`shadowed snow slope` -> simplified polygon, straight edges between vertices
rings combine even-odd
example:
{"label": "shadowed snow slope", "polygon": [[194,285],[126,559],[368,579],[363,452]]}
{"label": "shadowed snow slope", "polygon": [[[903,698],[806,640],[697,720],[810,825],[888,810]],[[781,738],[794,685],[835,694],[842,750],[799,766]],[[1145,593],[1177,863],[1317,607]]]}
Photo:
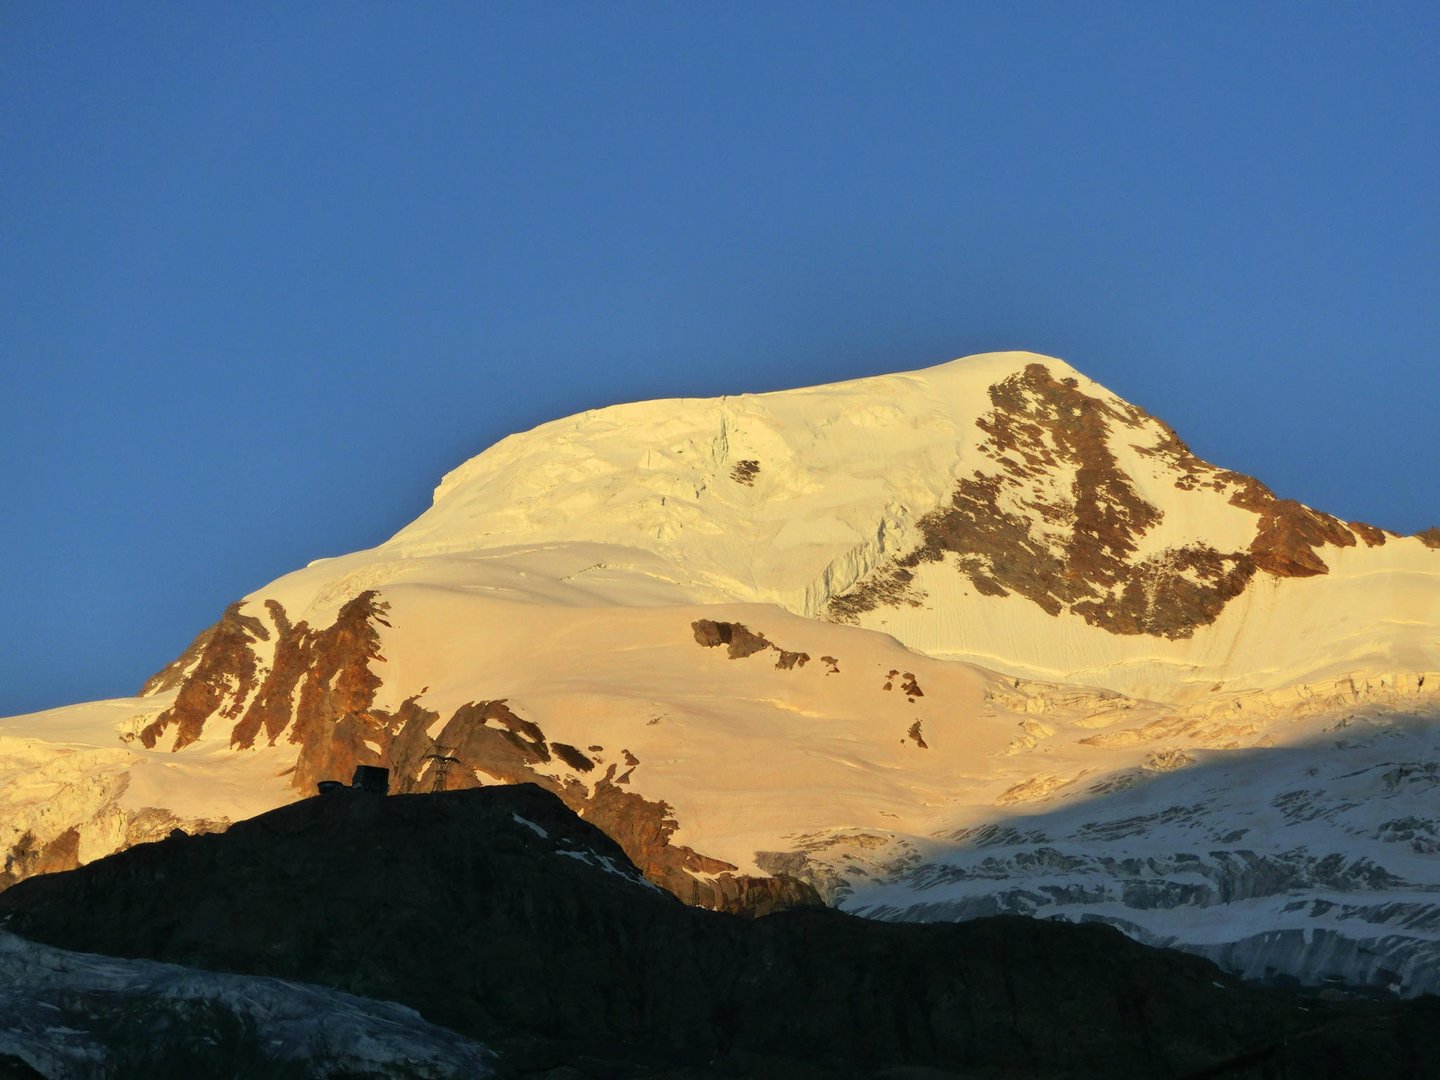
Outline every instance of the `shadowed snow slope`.
{"label": "shadowed snow slope", "polygon": [[0,1054],[25,1062],[39,1076],[77,1078],[132,1076],[266,1076],[278,1080],[337,1075],[376,1075],[417,1080],[466,1080],[493,1075],[493,1055],[480,1045],[427,1022],[409,1008],[273,978],[216,973],[169,964],[68,952],[0,931]]}
{"label": "shadowed snow slope", "polygon": [[[990,908],[1107,919],[1148,940],[1171,941],[1253,974],[1346,979],[1415,990],[1434,945],[1436,801],[1429,797],[1440,677],[1440,549],[1281,499],[1255,479],[1199,461],[1168,427],[1052,358],[1003,352],[914,372],[765,395],[649,402],[595,410],[509,437],[444,477],[431,509],[380,547],[310,564],[241,599],[133,698],[0,721],[0,817],[7,883],[183,829],[207,832],[367,765],[387,766],[400,793],[529,781],[545,788],[613,836],[648,879],[690,903],[749,914],[826,898],[884,917],[954,918]],[[1205,811],[1187,824],[1166,813],[1172,789]],[[987,828],[1021,840],[981,857],[975,843]],[[1032,844],[1015,816],[1060,821]],[[1328,784],[1346,803],[1292,795]],[[1240,878],[1271,882],[1264,893],[1235,893]],[[1308,807],[1303,830],[1277,804]]]}

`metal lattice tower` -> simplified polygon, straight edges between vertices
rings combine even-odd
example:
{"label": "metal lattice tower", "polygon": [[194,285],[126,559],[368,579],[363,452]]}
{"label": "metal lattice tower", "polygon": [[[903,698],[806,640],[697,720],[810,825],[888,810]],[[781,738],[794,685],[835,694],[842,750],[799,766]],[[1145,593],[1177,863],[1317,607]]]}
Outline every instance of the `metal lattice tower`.
{"label": "metal lattice tower", "polygon": [[448,775],[451,766],[460,762],[459,758],[454,755],[456,746],[441,746],[437,745],[432,753],[425,755],[424,760],[434,762],[431,769],[432,775],[431,792],[440,792],[446,790]]}

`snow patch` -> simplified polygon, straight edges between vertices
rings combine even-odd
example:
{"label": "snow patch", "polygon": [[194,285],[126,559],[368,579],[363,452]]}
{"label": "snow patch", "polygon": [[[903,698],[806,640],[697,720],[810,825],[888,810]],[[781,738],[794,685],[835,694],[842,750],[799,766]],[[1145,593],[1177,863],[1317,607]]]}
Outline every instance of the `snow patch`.
{"label": "snow patch", "polygon": [[540,826],[517,814],[512,813],[512,817],[515,822],[529,829],[543,839],[549,839],[549,833]]}

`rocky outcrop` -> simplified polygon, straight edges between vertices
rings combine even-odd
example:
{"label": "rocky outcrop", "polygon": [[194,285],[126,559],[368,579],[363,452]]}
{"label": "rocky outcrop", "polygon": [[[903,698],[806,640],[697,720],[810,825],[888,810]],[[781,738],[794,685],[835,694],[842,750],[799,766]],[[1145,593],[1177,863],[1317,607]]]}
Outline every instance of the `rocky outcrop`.
{"label": "rocky outcrop", "polygon": [[265,606],[277,629],[276,644],[270,668],[256,695],[232,730],[230,740],[232,747],[248,750],[261,736],[271,745],[291,721],[295,706],[297,688],[309,671],[310,653],[308,627],[303,622],[297,627],[291,623],[282,605],[273,600],[267,600]]}
{"label": "rocky outcrop", "polygon": [[887,674],[881,689],[887,692],[893,690],[896,679],[901,680],[900,692],[906,696],[909,701],[913,702],[918,698],[925,696],[919,685],[915,675],[911,672],[902,672],[897,669],[890,669]]}
{"label": "rocky outcrop", "polygon": [[0,916],[25,937],[63,947],[313,983],[400,1003],[497,1051],[501,1073],[579,1076],[899,1076],[935,1068],[963,1075],[1028,1077],[1321,1076],[1422,1077],[1440,1054],[1436,1003],[1303,1000],[1239,983],[1200,958],[1142,947],[1107,927],[1004,918],[945,925],[883,925],[816,908],[750,921],[689,909],[647,886],[612,842],[537,787],[515,786],[429,796],[371,797],[356,793],[314,798],[246,821],[217,837],[174,837],[62,875],[33,879],[0,896]]}
{"label": "rocky outcrop", "polygon": [[691,624],[697,644],[709,648],[725,645],[728,659],[742,659],[768,649],[778,649],[762,633],[750,631],[744,624],[700,619]]}
{"label": "rocky outcrop", "polygon": [[[463,790],[491,784],[532,783],[546,789],[613,838],[648,879],[691,905],[753,915],[798,904],[820,904],[816,892],[801,882],[741,875],[734,865],[671,842],[678,825],[667,802],[646,798],[623,787],[641,762],[622,747],[619,761],[607,761],[600,752],[591,757],[574,746],[548,740],[540,726],[517,715],[504,700],[473,702],[456,709],[447,720],[410,698],[393,714],[371,709],[366,741],[357,746],[340,727],[327,747],[324,766],[332,777],[349,777],[356,764],[378,764],[390,768],[392,790],[399,793]],[[579,774],[568,778],[554,775],[553,764],[558,760]],[[302,748],[301,764],[306,775],[317,775],[318,766],[307,762]],[[591,776],[604,766],[604,775]]]}
{"label": "rocky outcrop", "polygon": [[734,482],[748,486],[753,486],[755,477],[760,471],[760,465],[758,461],[751,459],[745,459],[737,462],[731,470],[730,477]]}
{"label": "rocky outcrop", "polygon": [[231,604],[216,624],[201,633],[181,657],[145,682],[142,694],[154,694],[177,685],[181,688],[174,704],[138,733],[146,748],[153,748],[168,728],[176,729],[172,749],[178,750],[195,741],[212,715],[233,720],[256,683],[258,663],[253,648],[255,642],[269,639],[269,631],[259,619],[242,613],[242,603]]}
{"label": "rocky outcrop", "polygon": [[[691,623],[696,642],[707,649],[726,645],[728,659],[742,659],[769,650],[778,653],[774,668],[781,670],[791,670],[804,667],[812,657],[806,652],[786,650],[768,640],[763,633],[752,631],[743,624],[702,619]],[[836,663],[832,658],[830,662],[832,667]]]}
{"label": "rocky outcrop", "polygon": [[51,873],[74,868],[79,865],[79,827],[73,826],[44,843],[38,842],[34,834],[28,831],[15,841],[4,856],[3,870],[0,870],[0,889],[6,888],[25,878],[38,874]]}
{"label": "rocky outcrop", "polygon": [[264,627],[256,625],[256,620],[241,621],[240,612],[243,602],[237,601],[226,608],[219,621],[201,631],[179,657],[151,676],[145,681],[139,692],[142,697],[165,692],[181,685],[189,674],[201,661],[212,642],[218,636],[233,632],[237,626],[246,627],[257,636],[265,637]]}
{"label": "rocky outcrop", "polygon": [[1260,522],[1255,539],[1251,543],[1250,552],[1258,568],[1278,577],[1305,577],[1328,573],[1328,567],[1316,549],[1327,544],[1338,547],[1356,546],[1356,536],[1338,519],[1317,512],[1292,500],[1272,498],[1260,511]]}
{"label": "rocky outcrop", "polygon": [[180,688],[174,703],[138,733],[143,746],[153,749],[168,730],[175,729],[172,751],[194,743],[209,724],[230,722],[230,744],[244,750],[263,737],[273,745],[283,732],[302,749],[295,784],[305,790],[355,756],[377,729],[368,712],[381,681],[370,665],[385,662],[379,651],[379,626],[386,626],[385,607],[374,591],[366,591],[344,604],[329,627],[313,631],[304,621],[292,625],[281,605],[272,600],[265,604],[276,631],[269,666],[264,669],[254,647],[259,642],[271,643],[272,632],[261,619],[244,613],[241,603],[231,605],[216,625],[205,631],[181,658],[145,683],[149,693],[178,684]]}
{"label": "rocky outcrop", "polygon": [[[230,746],[246,750],[262,739],[273,746],[282,740],[298,747],[291,783],[309,794],[322,779],[348,780],[358,765],[384,766],[392,771],[392,790],[403,792],[458,790],[496,783],[535,783],[551,791],[614,837],[651,881],[691,904],[751,915],[821,900],[804,882],[742,875],[734,865],[670,842],[678,827],[669,804],[626,789],[640,761],[622,747],[618,761],[547,737],[538,724],[517,715],[503,699],[470,702],[444,718],[410,698],[392,713],[374,706],[381,680],[371,665],[382,664],[380,630],[388,627],[387,606],[372,589],[345,602],[332,625],[318,630],[291,621],[279,602],[265,602],[273,630],[235,605],[192,646],[194,660],[165,669],[184,670],[176,702],[140,733],[148,748],[174,725],[176,751],[193,742],[209,724],[230,722]],[[725,645],[733,659],[774,651],[780,670],[805,666],[809,654],[784,650],[740,624],[701,620],[692,627],[700,644]],[[13,854],[17,880],[39,866],[58,870],[78,863],[31,845]],[[270,666],[265,669],[251,646],[274,638]]]}
{"label": "rocky outcrop", "polygon": [[[846,622],[879,607],[923,604],[924,596],[915,583],[919,566],[950,560],[982,596],[1020,595],[1053,616],[1068,612],[1114,634],[1185,638],[1214,621],[1230,601],[1244,592],[1257,570],[1285,578],[1328,573],[1321,548],[1354,546],[1360,536],[1369,547],[1384,544],[1386,532],[1360,522],[1352,525],[1277,496],[1257,480],[1202,462],[1168,427],[1126,402],[1086,395],[1075,378],[1056,378],[1044,364],[1034,363],[990,388],[991,410],[976,421],[985,436],[978,449],[990,463],[959,479],[949,503],[919,519],[920,544],[905,555],[880,566],[848,591],[829,600],[828,616]],[[1141,555],[1141,539],[1164,519],[1164,511],[1143,497],[1115,454],[1117,439],[1164,466],[1181,492],[1204,490],[1226,494],[1231,504],[1257,515],[1255,536],[1246,550],[1222,551],[1201,540]]]}
{"label": "rocky outcrop", "polygon": [[375,624],[388,625],[380,614],[386,609],[373,592],[362,593],[342,607],[335,623],[310,641],[305,676],[300,685],[289,741],[300,745],[294,784],[302,790],[311,790],[319,780],[338,775],[349,777],[358,758],[371,758],[370,744],[385,730],[385,722],[369,711],[382,680],[370,668],[371,662],[384,662],[379,652],[379,635]]}
{"label": "rocky outcrop", "polygon": [[1383,529],[1358,521],[1346,522],[1346,527],[1369,547],[1379,547],[1384,546],[1388,539],[1396,535]]}

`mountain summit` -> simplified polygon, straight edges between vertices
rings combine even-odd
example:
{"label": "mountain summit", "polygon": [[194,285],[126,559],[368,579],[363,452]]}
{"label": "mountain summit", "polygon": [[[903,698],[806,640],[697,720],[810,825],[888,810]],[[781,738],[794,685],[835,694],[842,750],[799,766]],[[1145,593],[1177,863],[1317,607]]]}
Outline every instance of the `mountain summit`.
{"label": "mountain summit", "polygon": [[1429,538],[1400,536],[1281,499],[1256,479],[1200,461],[1169,427],[1052,358],[997,352],[914,372],[770,394],[638,403],[591,411],[509,437],[445,476],[428,511],[380,547],[313,563],[241,599],[134,698],[0,721],[10,781],[0,792],[11,827],[7,880],[84,861],[175,827],[204,831],[297,797],[362,765],[385,765],[401,793],[532,781],[615,838],[647,877],[692,904],[756,913],[819,899],[880,917],[941,920],[999,911],[1103,919],[1142,939],[1192,948],[1246,973],[1374,983],[1409,992],[1434,987],[1440,946],[1436,748],[1440,654],[1440,555]]}
{"label": "mountain summit", "polygon": [[[1440,666],[1431,617],[1440,605],[1440,561],[1424,543],[1280,499],[1256,479],[1202,462],[1168,427],[1057,360],[1026,353],[998,353],[959,360],[921,371],[770,394],[639,403],[586,412],[507,438],[444,477],[430,510],[379,548],[311,566],[250,596],[328,615],[363,589],[419,581],[572,605],[767,603],[798,615],[881,629],[928,656],[970,661],[1011,674],[1092,685],[1161,701],[1186,702],[1221,689],[1270,689],[1334,676]],[[547,583],[493,579],[522,552],[550,551],[558,561]]]}

